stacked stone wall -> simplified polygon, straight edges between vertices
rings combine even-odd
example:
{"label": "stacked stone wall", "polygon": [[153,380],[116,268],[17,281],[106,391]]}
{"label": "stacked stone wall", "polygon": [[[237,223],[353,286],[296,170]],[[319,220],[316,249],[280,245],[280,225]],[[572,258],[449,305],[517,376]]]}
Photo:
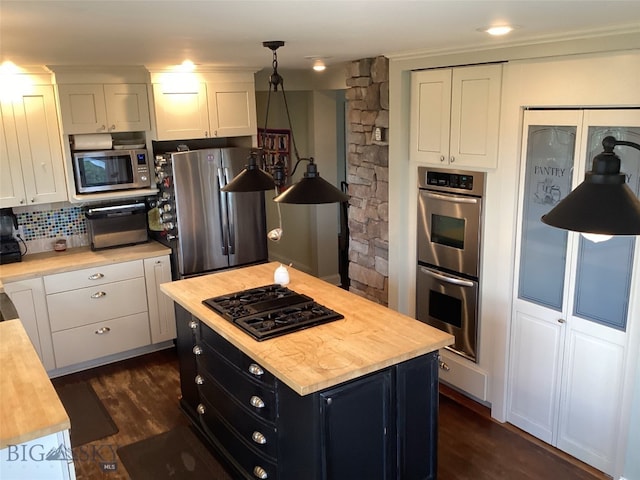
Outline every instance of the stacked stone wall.
{"label": "stacked stone wall", "polygon": [[352,62],[347,74],[348,142],[348,179],[350,200],[348,222],[350,235],[349,252],[349,267],[350,291],[385,305],[388,301],[388,147],[386,134],[379,142],[375,140],[373,134],[375,126],[387,133],[389,118],[388,59],[384,57],[375,57]]}

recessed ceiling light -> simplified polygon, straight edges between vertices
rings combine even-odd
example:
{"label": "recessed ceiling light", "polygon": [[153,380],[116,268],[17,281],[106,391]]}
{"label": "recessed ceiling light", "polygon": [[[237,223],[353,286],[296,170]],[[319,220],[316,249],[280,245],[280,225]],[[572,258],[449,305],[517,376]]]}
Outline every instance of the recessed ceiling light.
{"label": "recessed ceiling light", "polygon": [[316,71],[321,72],[319,71],[324,71],[326,68],[325,60],[330,57],[311,56],[307,56],[303,58],[313,61],[313,70]]}
{"label": "recessed ceiling light", "polygon": [[186,72],[192,72],[195,70],[195,66],[194,62],[188,59],[185,59],[180,66],[180,70]]}
{"label": "recessed ceiling light", "polygon": [[314,62],[313,69],[315,71],[324,71],[326,68],[326,66],[322,60],[317,60]]}
{"label": "recessed ceiling light", "polygon": [[9,61],[4,61],[0,66],[0,74],[15,74],[20,73],[20,70],[13,62]]}
{"label": "recessed ceiling light", "polygon": [[478,28],[478,31],[484,32],[489,34],[493,36],[499,36],[506,35],[518,27],[511,25],[494,25],[496,26]]}

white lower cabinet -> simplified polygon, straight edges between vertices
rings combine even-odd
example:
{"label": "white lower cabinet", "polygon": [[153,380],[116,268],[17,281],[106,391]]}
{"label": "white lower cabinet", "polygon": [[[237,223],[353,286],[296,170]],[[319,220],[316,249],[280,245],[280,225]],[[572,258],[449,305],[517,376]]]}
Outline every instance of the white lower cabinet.
{"label": "white lower cabinet", "polygon": [[144,346],[150,344],[149,324],[147,312],[111,319],[52,333],[57,368],[60,368]]}
{"label": "white lower cabinet", "polygon": [[55,363],[51,338],[51,333],[48,314],[43,279],[41,278],[28,279],[3,284],[4,289],[14,304],[24,327],[38,355],[46,370],[55,369]]}
{"label": "white lower cabinet", "polygon": [[157,343],[174,339],[176,338],[176,330],[175,313],[173,301],[167,296],[160,291],[160,284],[172,281],[171,266],[169,256],[149,258],[144,260],[144,269],[149,312],[149,320],[151,336],[151,343]]}
{"label": "white lower cabinet", "polygon": [[47,299],[56,367],[60,368],[98,358],[137,348],[151,343],[145,280],[142,260],[127,262],[45,276],[44,281]]}
{"label": "white lower cabinet", "polygon": [[117,359],[117,354],[169,341],[176,337],[174,305],[160,290],[160,284],[172,281],[169,255],[155,257],[87,268],[4,284],[5,290],[15,305],[20,318],[45,368],[49,372],[106,357]]}

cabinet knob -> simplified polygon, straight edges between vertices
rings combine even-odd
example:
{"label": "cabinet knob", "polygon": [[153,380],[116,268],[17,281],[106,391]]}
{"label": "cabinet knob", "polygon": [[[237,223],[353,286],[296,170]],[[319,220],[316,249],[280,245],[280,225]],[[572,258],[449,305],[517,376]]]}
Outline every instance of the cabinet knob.
{"label": "cabinet knob", "polygon": [[192,350],[195,355],[201,355],[203,350],[202,349],[200,346],[196,345],[197,346],[194,346]]}
{"label": "cabinet knob", "polygon": [[91,275],[87,278],[90,280],[96,280],[104,278],[104,274],[100,273],[96,273]]}
{"label": "cabinet knob", "polygon": [[102,126],[98,128],[98,131],[102,131],[106,130],[106,125],[100,125]]}
{"label": "cabinet knob", "polygon": [[250,403],[252,406],[260,409],[265,407],[265,403],[264,402],[260,397],[256,396],[252,396],[250,399]]}
{"label": "cabinet knob", "polygon": [[116,128],[115,124],[112,124],[110,128],[110,130],[115,130]]}
{"label": "cabinet knob", "polygon": [[100,335],[102,335],[110,332],[110,328],[108,327],[102,327],[95,331],[95,334]]}
{"label": "cabinet knob", "polygon": [[189,323],[189,328],[191,328],[193,330],[197,329],[198,325],[198,323],[196,321],[192,320]]}
{"label": "cabinet knob", "polygon": [[254,431],[252,435],[252,440],[256,443],[262,445],[266,444],[268,442],[267,441],[266,437],[262,433],[258,431]]}
{"label": "cabinet knob", "polygon": [[445,371],[450,371],[450,367],[444,361],[440,360],[439,361],[439,368]]}
{"label": "cabinet knob", "polygon": [[35,203],[36,199],[35,198],[31,198],[31,203]]}
{"label": "cabinet knob", "polygon": [[560,318],[556,321],[561,324],[563,324],[567,322],[562,318]]}
{"label": "cabinet knob", "polygon": [[455,157],[453,156],[450,157],[450,162],[453,163],[455,162]]}
{"label": "cabinet knob", "polygon": [[443,162],[445,161],[445,156],[441,155],[443,156],[440,156],[440,161]]}
{"label": "cabinet knob", "polygon": [[250,374],[257,376],[261,376],[264,374],[264,370],[258,365],[254,363],[253,363],[249,365],[248,370]]}
{"label": "cabinet knob", "polygon": [[198,404],[197,409],[196,409],[199,414],[202,415],[206,412],[206,409],[204,405],[202,404]]}
{"label": "cabinet knob", "polygon": [[265,469],[259,466],[255,466],[253,470],[253,473],[256,478],[261,479],[268,479],[268,475]]}
{"label": "cabinet knob", "polygon": [[107,294],[107,293],[103,291],[99,291],[91,295],[90,298],[95,299],[101,298],[106,296]]}
{"label": "cabinet knob", "polygon": [[195,383],[198,385],[202,385],[204,382],[204,380],[202,376],[201,375],[197,375],[195,378]]}

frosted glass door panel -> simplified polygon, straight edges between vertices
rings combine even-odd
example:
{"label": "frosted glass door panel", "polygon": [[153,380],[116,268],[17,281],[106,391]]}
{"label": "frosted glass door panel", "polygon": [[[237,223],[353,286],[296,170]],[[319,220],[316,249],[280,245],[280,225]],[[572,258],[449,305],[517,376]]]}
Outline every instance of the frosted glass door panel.
{"label": "frosted glass door panel", "polygon": [[[624,331],[626,327],[635,244],[635,237],[615,237],[605,242],[596,244],[581,237],[579,245],[574,306],[574,315],[592,321]],[[588,131],[587,162],[586,168],[590,170],[593,157],[603,151],[602,139],[610,135],[619,140],[631,141],[640,144],[640,128],[610,127],[590,127]],[[617,146],[614,151],[621,158],[621,171],[626,174],[628,186],[640,197],[640,151],[626,146]]]}
{"label": "frosted glass door panel", "polygon": [[576,126],[545,126],[531,125],[528,130],[527,153],[525,172],[525,183],[520,264],[519,298],[562,312],[568,231],[551,227],[542,223],[540,219],[571,191],[572,175],[576,134]]}

